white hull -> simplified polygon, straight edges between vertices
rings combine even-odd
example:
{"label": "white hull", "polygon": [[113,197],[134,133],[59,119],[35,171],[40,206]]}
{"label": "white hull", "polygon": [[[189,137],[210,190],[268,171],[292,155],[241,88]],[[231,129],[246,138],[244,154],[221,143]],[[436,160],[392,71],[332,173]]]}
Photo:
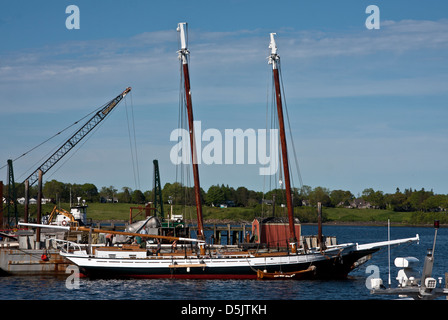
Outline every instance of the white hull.
{"label": "white hull", "polygon": [[[318,278],[344,278],[351,271],[369,259],[371,254],[377,251],[388,242],[382,242],[377,246],[373,244],[359,246],[352,243],[334,246],[322,253],[318,251],[311,251],[307,253],[289,254],[276,252],[261,254],[242,252],[237,252],[199,256],[195,254],[186,256],[181,252],[177,254],[165,253],[161,256],[147,256],[146,250],[122,250],[109,248],[105,250],[97,249],[95,255],[89,255],[86,251],[80,250],[69,253],[60,253],[81,268],[81,272],[90,277],[109,278],[121,277],[142,278],[161,278],[236,279],[241,278],[256,279],[257,270],[272,272],[280,271],[289,272],[304,270],[312,266],[316,266],[316,271],[312,276]],[[411,238],[393,241],[395,244],[419,240],[415,238]]]}

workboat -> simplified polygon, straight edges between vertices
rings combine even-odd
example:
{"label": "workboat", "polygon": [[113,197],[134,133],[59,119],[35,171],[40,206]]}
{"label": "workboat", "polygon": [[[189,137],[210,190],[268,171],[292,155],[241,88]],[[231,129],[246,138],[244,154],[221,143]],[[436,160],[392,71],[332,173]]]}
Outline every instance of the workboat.
{"label": "workboat", "polygon": [[447,283],[445,280],[445,286],[442,286],[442,277],[438,277],[438,282],[432,275],[432,271],[435,258],[434,256],[437,233],[439,226],[439,222],[437,219],[434,223],[435,232],[432,249],[427,250],[422,271],[418,272],[415,268],[420,261],[414,257],[397,257],[394,261],[395,266],[400,268],[397,275],[398,287],[392,289],[391,284],[390,269],[389,276],[388,287],[384,286],[382,278],[370,278],[370,284],[371,293],[377,295],[387,295],[396,296],[400,299],[413,300],[431,300],[443,297],[448,297],[448,292]]}
{"label": "workboat", "polygon": [[[183,238],[144,234],[127,234],[144,238],[172,241],[176,246],[166,248],[159,244],[142,248],[137,245],[129,245],[82,249],[74,243],[67,243],[60,254],[81,268],[80,271],[87,276],[94,278],[167,278],[190,279],[256,279],[261,276],[265,277],[300,278],[301,274],[313,278],[344,278],[354,269],[370,259],[371,255],[385,246],[417,241],[419,237],[365,244],[352,243],[340,244],[320,244],[311,248],[300,243],[300,224],[296,223],[293,214],[289,169],[279,74],[280,59],[275,40],[275,33],[270,34],[270,51],[269,62],[272,66],[276,95],[276,101],[279,125],[287,209],[288,213],[286,244],[283,250],[272,250],[272,248],[229,248],[224,246],[207,244],[205,240],[202,212],[198,164],[197,165],[194,125],[189,73],[189,52],[186,41],[187,23],[179,23],[177,28],[180,38],[179,58],[181,66],[189,128],[189,132],[197,218],[197,237]],[[89,230],[91,232],[120,233],[116,231]]]}

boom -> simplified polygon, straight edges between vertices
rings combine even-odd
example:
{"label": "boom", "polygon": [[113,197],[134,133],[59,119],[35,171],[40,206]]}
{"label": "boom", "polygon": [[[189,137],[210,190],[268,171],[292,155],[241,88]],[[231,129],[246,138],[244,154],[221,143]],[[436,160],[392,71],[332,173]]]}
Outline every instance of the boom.
{"label": "boom", "polygon": [[39,176],[39,169],[44,174],[51,168],[74,147],[78,143],[101,122],[124,97],[131,91],[131,87],[129,87],[120,94],[108,103],[107,102],[106,106],[99,111],[86,123],[70,138],[55,152],[28,177],[24,181],[29,180],[29,186],[33,185],[38,180]]}

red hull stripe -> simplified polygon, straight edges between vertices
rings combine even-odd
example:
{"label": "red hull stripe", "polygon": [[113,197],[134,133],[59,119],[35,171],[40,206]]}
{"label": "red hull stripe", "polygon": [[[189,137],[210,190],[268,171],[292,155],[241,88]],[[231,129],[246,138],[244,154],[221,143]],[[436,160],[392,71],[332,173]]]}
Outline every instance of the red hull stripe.
{"label": "red hull stripe", "polygon": [[245,274],[238,275],[236,274],[145,274],[130,274],[128,275],[124,274],[120,274],[119,277],[127,278],[142,279],[198,279],[211,280],[211,279],[215,280],[219,279],[223,280],[236,279],[257,279],[257,275]]}

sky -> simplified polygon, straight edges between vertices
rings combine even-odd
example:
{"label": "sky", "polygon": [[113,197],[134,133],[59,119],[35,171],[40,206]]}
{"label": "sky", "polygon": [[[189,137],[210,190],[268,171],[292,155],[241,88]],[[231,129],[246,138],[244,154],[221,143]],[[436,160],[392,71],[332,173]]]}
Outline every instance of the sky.
{"label": "sky", "polygon": [[[266,118],[272,68],[267,62],[269,34],[275,31],[284,87],[284,102],[287,106],[292,138],[303,185],[348,190],[359,196],[366,187],[391,193],[409,188],[431,190],[439,194],[448,194],[447,138],[448,100],[448,1],[359,0],[321,1],[302,0],[188,1],[52,1],[38,1],[10,1],[3,3],[0,14],[0,124],[2,133],[0,141],[0,179],[7,181],[6,161],[14,158],[15,182],[21,182],[49,156],[49,152],[63,143],[69,136],[60,135],[21,158],[21,155],[112,99],[130,85],[132,91],[98,129],[83,140],[81,148],[72,151],[44,176],[45,181],[56,180],[68,183],[94,183],[99,189],[103,186],[128,187],[145,191],[153,188],[153,159],[158,159],[162,184],[180,181],[169,155],[176,142],[170,140],[170,135],[178,126],[180,77],[177,24],[187,21],[192,96],[195,120],[200,121],[202,130],[215,129],[224,134],[226,129],[266,129]],[[259,174],[260,163],[250,164],[199,164],[201,187],[206,191],[211,185],[222,184],[236,188],[243,186],[256,191],[268,191],[270,178]],[[75,4],[79,9],[79,29],[67,29],[66,21],[73,13],[65,8]],[[365,13],[368,5],[377,5],[379,29],[368,29],[366,23],[373,12]],[[294,187],[300,187],[297,172],[293,172]]]}

